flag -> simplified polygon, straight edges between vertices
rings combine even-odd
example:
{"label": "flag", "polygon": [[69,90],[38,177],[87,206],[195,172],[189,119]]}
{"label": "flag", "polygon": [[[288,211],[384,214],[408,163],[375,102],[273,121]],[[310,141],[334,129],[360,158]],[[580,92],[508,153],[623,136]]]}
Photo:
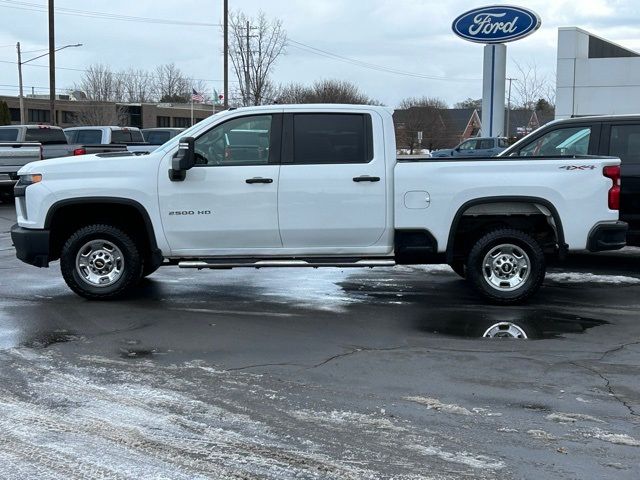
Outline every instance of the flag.
{"label": "flag", "polygon": [[204,102],[204,96],[196,91],[195,89],[192,89],[192,94],[191,99],[193,102],[197,102],[200,103]]}

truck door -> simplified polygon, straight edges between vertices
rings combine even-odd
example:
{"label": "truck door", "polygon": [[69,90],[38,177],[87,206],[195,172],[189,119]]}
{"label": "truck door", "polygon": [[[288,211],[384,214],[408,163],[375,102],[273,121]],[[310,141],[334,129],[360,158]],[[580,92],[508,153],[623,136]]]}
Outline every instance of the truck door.
{"label": "truck door", "polygon": [[[381,117],[367,113],[293,113],[284,115],[283,158],[281,167],[278,204],[280,231],[284,247],[310,254],[335,253],[341,249],[345,254],[376,244],[386,230],[387,201],[393,201],[386,196],[387,180],[385,161],[385,152]],[[372,131],[380,132],[374,139]]]}
{"label": "truck door", "polygon": [[166,237],[173,254],[204,255],[248,255],[264,253],[264,249],[283,248],[278,228],[277,203],[282,114],[266,114],[236,117],[216,126],[197,137],[195,141],[196,166],[187,171],[185,181],[171,182],[167,174],[173,153],[167,155],[163,162],[164,169],[159,176],[159,192],[161,216]]}

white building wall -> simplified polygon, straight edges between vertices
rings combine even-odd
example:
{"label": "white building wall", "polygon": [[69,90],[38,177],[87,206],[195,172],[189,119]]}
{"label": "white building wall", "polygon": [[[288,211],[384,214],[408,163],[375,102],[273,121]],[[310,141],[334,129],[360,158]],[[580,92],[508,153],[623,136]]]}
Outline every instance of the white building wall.
{"label": "white building wall", "polygon": [[569,118],[573,116],[608,114],[640,114],[640,57],[589,58],[589,37],[594,35],[575,27],[560,28],[558,34],[557,81],[556,90],[556,119]]}

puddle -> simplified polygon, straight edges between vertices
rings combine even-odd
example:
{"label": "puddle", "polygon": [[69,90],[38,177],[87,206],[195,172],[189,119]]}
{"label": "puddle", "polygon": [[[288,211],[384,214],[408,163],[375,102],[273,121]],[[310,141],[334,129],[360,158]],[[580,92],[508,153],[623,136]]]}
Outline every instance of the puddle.
{"label": "puddle", "polygon": [[71,332],[62,330],[51,332],[43,333],[33,337],[21,343],[21,346],[34,349],[44,349],[54,344],[65,343],[80,340],[81,336]]}
{"label": "puddle", "polygon": [[438,310],[430,312],[422,319],[418,321],[419,329],[437,334],[470,338],[484,338],[488,340],[509,339],[542,339],[561,338],[567,334],[583,333],[588,329],[610,323],[603,320],[562,313],[540,310],[509,310],[501,309],[494,311],[487,311],[481,312],[462,310]]}

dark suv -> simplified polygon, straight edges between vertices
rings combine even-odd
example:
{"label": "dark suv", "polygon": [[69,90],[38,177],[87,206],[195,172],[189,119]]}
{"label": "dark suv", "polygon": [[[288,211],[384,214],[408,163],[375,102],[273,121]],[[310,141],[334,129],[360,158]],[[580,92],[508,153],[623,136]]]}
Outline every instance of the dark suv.
{"label": "dark suv", "polygon": [[621,190],[620,219],[628,223],[627,245],[640,246],[640,115],[614,115],[612,116],[603,116],[581,117],[555,121],[540,128],[502,152],[499,156],[540,156],[609,155],[621,158]]}

